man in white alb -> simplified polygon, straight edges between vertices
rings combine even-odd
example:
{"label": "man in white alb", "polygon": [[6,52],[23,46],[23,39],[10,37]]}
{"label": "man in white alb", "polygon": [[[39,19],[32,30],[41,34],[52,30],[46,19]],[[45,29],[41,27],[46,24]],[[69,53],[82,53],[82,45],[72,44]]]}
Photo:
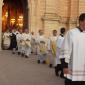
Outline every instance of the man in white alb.
{"label": "man in white alb", "polygon": [[4,31],[3,38],[3,45],[4,49],[8,49],[10,45],[10,33],[8,29],[7,29],[5,33]]}
{"label": "man in white alb", "polygon": [[36,40],[37,44],[38,54],[38,63],[41,63],[46,64],[47,52],[47,39],[44,34],[44,31],[43,30],[39,30],[39,35],[38,35]]}
{"label": "man in white alb", "polygon": [[20,29],[18,34],[17,35],[17,43],[18,51],[18,55],[22,54],[21,53],[22,45],[21,47],[22,37],[23,31],[24,30]]}
{"label": "man in white alb", "polygon": [[57,30],[53,30],[52,32],[52,36],[50,37],[49,38],[49,49],[50,47],[49,51],[50,50],[52,55],[49,57],[50,63],[49,67],[50,66],[51,67],[55,67],[56,55],[57,47],[57,43],[56,45],[58,36],[57,34]]}
{"label": "man in white alb", "polygon": [[79,27],[72,29],[69,31],[68,32],[65,37],[65,39],[62,45],[62,49],[60,59],[63,55],[64,61],[63,59],[62,64],[64,68],[64,74],[66,78],[65,83],[65,85],[85,85],[85,13],[82,13],[79,18]]}
{"label": "man in white alb", "polygon": [[56,47],[57,45],[56,57],[55,66],[56,64],[55,68],[55,72],[56,76],[60,76],[62,79],[64,77],[63,72],[62,64],[61,63],[60,58],[59,58],[62,45],[62,44],[64,40],[65,32],[65,28],[63,26],[60,30],[60,34],[57,39],[57,43]]}
{"label": "man in white alb", "polygon": [[25,29],[25,32],[23,37],[24,39],[25,44],[24,49],[25,47],[24,53],[25,51],[25,57],[28,58],[31,53],[31,35],[28,30],[29,29]]}

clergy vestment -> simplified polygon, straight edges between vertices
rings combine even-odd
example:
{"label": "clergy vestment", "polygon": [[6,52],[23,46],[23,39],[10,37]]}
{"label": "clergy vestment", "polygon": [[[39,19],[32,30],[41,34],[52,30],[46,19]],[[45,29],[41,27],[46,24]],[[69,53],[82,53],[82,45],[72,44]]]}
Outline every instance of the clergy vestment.
{"label": "clergy vestment", "polygon": [[18,49],[18,53],[21,53],[22,45],[21,46],[22,40],[22,33],[18,33],[17,36],[17,43]]}
{"label": "clergy vestment", "polygon": [[29,57],[29,56],[31,53],[31,37],[30,33],[24,33],[23,36],[23,43],[24,43],[22,47],[23,47],[23,51],[25,55],[25,56]]}
{"label": "clergy vestment", "polygon": [[56,65],[59,64],[61,64],[59,56],[60,56],[60,53],[64,39],[65,38],[60,35],[57,40],[57,45],[56,58],[56,62],[55,60]]}
{"label": "clergy vestment", "polygon": [[47,40],[44,35],[38,35],[36,40],[37,44],[37,48],[38,52],[37,50],[38,54],[38,60],[41,64],[42,63],[46,62],[46,58],[47,50]]}
{"label": "clergy vestment", "polygon": [[60,58],[59,58],[62,45],[62,44],[64,40],[64,37],[65,36],[61,35],[57,38],[57,48],[56,55],[55,66],[55,70],[56,76],[59,76],[59,72],[61,72],[60,77],[63,77],[63,67],[62,67]]}
{"label": "clergy vestment", "polygon": [[[76,28],[71,30],[66,34],[65,39],[62,45],[62,49],[60,57],[61,59],[62,55],[64,59],[65,57],[65,63],[69,63],[68,64],[69,73],[64,75],[66,76],[65,77],[69,80],[68,82],[69,83],[65,85],[85,85],[85,32],[82,32],[78,29],[80,28]],[[71,80],[73,82],[69,82]]]}
{"label": "clergy vestment", "polygon": [[31,35],[31,51],[32,53],[36,53],[36,39],[35,35]]}
{"label": "clergy vestment", "polygon": [[57,36],[52,36],[50,39],[50,49],[52,54],[53,55],[49,57],[50,59],[50,65],[53,64],[51,65],[55,67],[56,66],[55,61],[56,61],[56,57],[57,45]]}
{"label": "clergy vestment", "polygon": [[3,35],[3,43],[4,49],[8,49],[10,45],[10,33],[9,32],[5,32]]}
{"label": "clergy vestment", "polygon": [[22,33],[22,39],[20,40],[21,50],[21,54],[24,55],[25,53],[25,39],[24,41],[25,37],[25,33]]}
{"label": "clergy vestment", "polygon": [[16,39],[17,33],[16,32],[12,32],[10,35],[11,40],[10,49],[12,49],[15,54],[15,51],[17,47],[17,37]]}

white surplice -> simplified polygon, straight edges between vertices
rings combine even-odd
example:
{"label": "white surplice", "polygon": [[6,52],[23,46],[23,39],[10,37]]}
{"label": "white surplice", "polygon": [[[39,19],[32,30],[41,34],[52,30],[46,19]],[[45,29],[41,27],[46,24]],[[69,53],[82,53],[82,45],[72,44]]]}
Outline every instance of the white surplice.
{"label": "white surplice", "polygon": [[31,53],[31,37],[30,33],[23,33],[22,36],[22,53],[23,53],[27,56],[29,56]]}
{"label": "white surplice", "polygon": [[67,78],[72,80],[73,81],[85,81],[85,32],[79,32],[81,31],[77,28],[71,30],[66,34],[65,39],[62,46],[62,52],[61,53],[65,59],[65,62],[68,63],[69,74],[66,75],[65,73],[65,75]]}
{"label": "white surplice", "polygon": [[19,52],[21,53],[22,45],[21,46],[22,40],[22,33],[18,33],[16,37],[17,37],[17,41],[18,51]]}
{"label": "white surplice", "polygon": [[51,36],[53,37],[50,37],[49,42],[49,48],[51,51],[51,55],[49,56],[50,62],[50,64],[54,65],[52,66],[56,66],[56,65],[55,61],[56,63],[56,57],[57,45],[57,38],[59,37],[55,36]]}
{"label": "white surplice", "polygon": [[36,36],[35,35],[31,35],[31,49],[33,53],[36,53]]}
{"label": "white surplice", "polygon": [[36,39],[37,45],[37,49],[38,57],[38,61],[39,59],[41,63],[42,62],[46,60],[47,56],[46,57],[47,51],[47,45],[48,41],[46,37],[43,35],[38,35]]}
{"label": "white surplice", "polygon": [[40,49],[41,51],[40,45],[42,41],[46,44],[44,45],[46,49],[45,48],[45,53],[47,53],[47,39],[44,35],[40,36],[38,35],[36,39],[36,41],[38,45],[38,54],[41,54]]}
{"label": "white surplice", "polygon": [[3,45],[9,48],[10,44],[10,33],[9,32],[5,32],[3,35]]}
{"label": "white surplice", "polygon": [[25,46],[25,55],[28,56],[31,54],[31,34],[29,33],[26,34],[25,32],[24,36]]}
{"label": "white surplice", "polygon": [[56,59],[55,64],[58,65],[56,64],[61,64],[59,56],[60,56],[60,53],[61,49],[64,39],[65,38],[60,35],[57,40],[57,46]]}

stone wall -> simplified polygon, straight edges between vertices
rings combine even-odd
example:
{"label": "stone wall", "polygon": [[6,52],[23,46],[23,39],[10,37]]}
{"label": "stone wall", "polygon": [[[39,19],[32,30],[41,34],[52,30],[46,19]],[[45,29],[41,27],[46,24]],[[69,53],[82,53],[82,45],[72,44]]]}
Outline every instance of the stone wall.
{"label": "stone wall", "polygon": [[[35,32],[36,35],[39,29],[43,29],[45,32],[45,33],[47,36],[50,35],[53,29],[57,29],[59,31],[60,28],[62,27],[66,27],[68,29],[78,26],[77,25],[78,16],[82,13],[85,12],[85,0],[28,0],[29,17],[29,19],[28,17],[29,21],[28,25],[29,23],[28,27],[29,25],[29,30]],[[1,36],[2,24],[2,5],[3,0],[0,0],[0,34]],[[1,37],[0,35],[0,39],[1,41]]]}
{"label": "stone wall", "polygon": [[53,29],[57,29],[59,31],[60,28],[62,27],[66,27],[67,29],[75,27],[77,22],[76,21],[78,16],[79,4],[78,0],[57,0],[59,1],[55,0],[28,0],[29,2],[29,4],[30,8],[29,6],[30,14],[30,31],[35,31],[33,32],[37,33],[39,29],[43,29],[45,31],[46,35],[49,35]]}
{"label": "stone wall", "polygon": [[36,0],[37,2],[36,1],[37,8],[36,6],[37,11],[35,11],[36,13],[36,18],[35,22],[36,20],[36,25],[35,27],[37,31],[40,29],[44,29],[46,34],[49,35],[51,31],[51,30],[55,29],[59,30],[59,28],[63,27],[63,26],[67,28],[68,29],[70,29],[76,27],[77,25],[78,16],[82,13],[85,12],[85,0]]}

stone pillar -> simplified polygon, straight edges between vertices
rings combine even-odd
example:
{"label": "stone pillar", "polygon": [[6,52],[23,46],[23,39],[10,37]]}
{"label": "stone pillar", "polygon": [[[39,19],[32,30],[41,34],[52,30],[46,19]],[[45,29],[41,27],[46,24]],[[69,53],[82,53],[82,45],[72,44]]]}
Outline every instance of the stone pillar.
{"label": "stone pillar", "polygon": [[27,6],[29,6],[25,4],[23,5],[26,5],[26,7],[24,6],[23,10],[24,8],[23,12],[25,13],[23,13],[24,17],[24,21],[23,26],[24,24],[23,28],[28,29],[29,29],[29,21],[28,23],[29,15],[29,11]]}
{"label": "stone pillar", "polygon": [[79,0],[79,16],[81,13],[85,13],[85,0]]}
{"label": "stone pillar", "polygon": [[47,37],[51,35],[52,35],[52,31],[55,30],[59,31],[60,21],[59,10],[59,6],[57,1],[55,0],[45,0],[45,13],[43,18],[44,22],[44,28],[45,34]]}
{"label": "stone pillar", "polygon": [[44,29],[44,23],[43,19],[42,19],[45,13],[45,0],[35,0],[35,12],[34,10],[35,16],[35,30],[37,34],[38,32],[39,29]]}
{"label": "stone pillar", "polygon": [[2,38],[2,10],[3,0],[0,0],[0,50],[1,52],[1,48]]}
{"label": "stone pillar", "polygon": [[32,31],[36,33],[36,21],[37,23],[36,16],[36,12],[35,14],[36,9],[36,5],[35,4],[37,3],[34,3],[38,0],[29,0],[28,2],[29,6],[28,4],[29,8],[29,31]]}
{"label": "stone pillar", "polygon": [[69,28],[73,28],[77,26],[77,20],[79,13],[79,0],[71,0],[71,11],[69,24]]}

